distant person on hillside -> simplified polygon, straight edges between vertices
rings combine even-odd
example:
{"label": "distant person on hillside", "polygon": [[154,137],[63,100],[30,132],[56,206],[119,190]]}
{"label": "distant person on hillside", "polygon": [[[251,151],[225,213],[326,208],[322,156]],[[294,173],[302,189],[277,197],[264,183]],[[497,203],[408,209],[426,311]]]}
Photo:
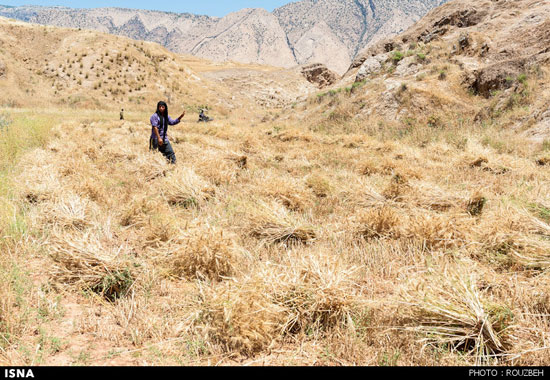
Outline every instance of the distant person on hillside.
{"label": "distant person on hillside", "polygon": [[124,109],[121,109],[120,116],[120,120],[124,120]]}
{"label": "distant person on hillside", "polygon": [[199,118],[198,122],[209,122],[214,120],[212,119],[205,114],[205,110],[204,109],[200,109]]}
{"label": "distant person on hillside", "polygon": [[167,133],[169,125],[174,125],[179,124],[181,120],[185,115],[185,111],[175,120],[168,115],[168,107],[166,103],[162,101],[159,101],[156,112],[151,116],[150,120],[152,127],[152,133],[150,139],[150,150],[159,150],[168,160],[172,164],[176,164],[176,157],[172,147],[169,141]]}

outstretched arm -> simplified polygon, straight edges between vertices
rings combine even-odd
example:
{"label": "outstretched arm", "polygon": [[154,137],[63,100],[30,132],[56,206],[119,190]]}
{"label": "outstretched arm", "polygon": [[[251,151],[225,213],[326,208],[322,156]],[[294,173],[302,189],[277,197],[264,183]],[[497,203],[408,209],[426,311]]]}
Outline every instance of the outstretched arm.
{"label": "outstretched arm", "polygon": [[181,120],[185,115],[186,111],[184,110],[182,114],[179,116],[177,120],[180,121],[181,121]]}
{"label": "outstretched arm", "polygon": [[170,125],[174,125],[180,123],[181,119],[184,117],[186,112],[184,110],[183,113],[176,119],[172,119],[170,116],[168,119]]}

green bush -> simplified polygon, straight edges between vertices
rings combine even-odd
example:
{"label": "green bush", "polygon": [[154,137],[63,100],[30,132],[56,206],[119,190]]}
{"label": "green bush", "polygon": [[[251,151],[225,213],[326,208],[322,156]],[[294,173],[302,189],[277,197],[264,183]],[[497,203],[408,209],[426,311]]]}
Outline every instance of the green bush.
{"label": "green bush", "polygon": [[393,53],[392,59],[395,64],[396,64],[401,61],[404,57],[404,54],[402,52],[398,51],[397,51]]}

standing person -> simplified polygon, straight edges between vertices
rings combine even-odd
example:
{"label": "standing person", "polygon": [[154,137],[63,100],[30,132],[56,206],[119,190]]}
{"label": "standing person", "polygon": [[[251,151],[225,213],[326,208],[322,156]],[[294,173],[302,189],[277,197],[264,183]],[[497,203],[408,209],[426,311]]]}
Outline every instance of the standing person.
{"label": "standing person", "polygon": [[121,109],[120,114],[120,120],[124,120],[124,114],[123,116],[124,112],[124,109]]}
{"label": "standing person", "polygon": [[175,120],[168,115],[168,107],[166,103],[162,101],[159,101],[156,112],[152,115],[150,120],[152,127],[152,132],[150,140],[150,149],[155,150],[159,150],[169,161],[172,165],[176,163],[176,157],[167,135],[168,126],[179,124],[181,120],[185,115],[185,111]]}

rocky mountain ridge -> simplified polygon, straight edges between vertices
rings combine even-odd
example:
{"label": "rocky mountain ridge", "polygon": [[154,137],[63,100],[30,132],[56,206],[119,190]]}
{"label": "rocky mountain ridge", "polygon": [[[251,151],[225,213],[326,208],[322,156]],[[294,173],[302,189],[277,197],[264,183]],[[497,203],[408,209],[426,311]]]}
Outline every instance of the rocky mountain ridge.
{"label": "rocky mountain ridge", "polygon": [[447,0],[410,0],[406,1],[360,0],[305,0],[280,7],[271,13],[262,9],[245,9],[231,13],[222,18],[154,11],[113,8],[81,9],[30,6],[14,7],[0,6],[0,16],[38,24],[94,30],[158,43],[177,53],[189,54],[216,61],[232,61],[265,64],[289,68],[297,65],[321,63],[339,74],[344,74],[359,51],[380,39],[403,32],[417,21],[431,9],[442,4]]}

